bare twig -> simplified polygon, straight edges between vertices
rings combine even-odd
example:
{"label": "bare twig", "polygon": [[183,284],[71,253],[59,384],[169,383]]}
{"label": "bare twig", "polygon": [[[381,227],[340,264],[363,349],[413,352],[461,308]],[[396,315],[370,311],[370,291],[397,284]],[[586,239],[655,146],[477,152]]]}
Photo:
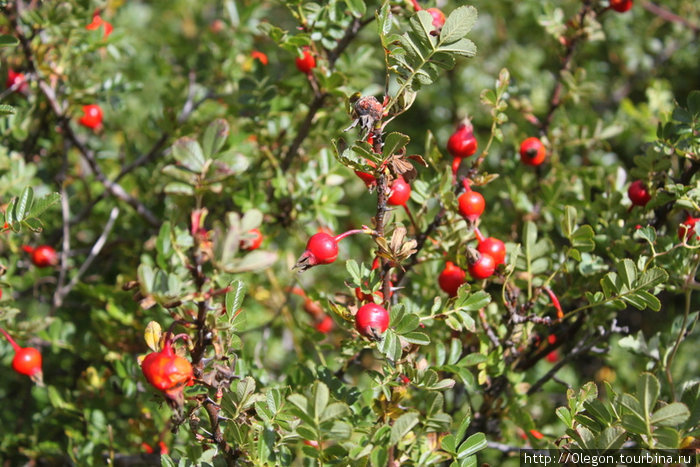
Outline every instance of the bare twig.
{"label": "bare twig", "polygon": [[[64,298],[77,284],[80,279],[90,266],[94,260],[101,251],[114,225],[119,213],[119,208],[115,206],[111,211],[107,222],[100,236],[92,247],[88,256],[81,266],[76,274],[66,286],[60,286],[60,282],[54,295],[54,306],[57,307],[61,306]],[[66,236],[64,234],[64,249]]]}
{"label": "bare twig", "polygon": [[650,1],[643,1],[641,4],[643,8],[668,22],[672,22],[681,24],[696,33],[700,32],[700,26],[697,25],[691,22],[686,18],[680,16]]}

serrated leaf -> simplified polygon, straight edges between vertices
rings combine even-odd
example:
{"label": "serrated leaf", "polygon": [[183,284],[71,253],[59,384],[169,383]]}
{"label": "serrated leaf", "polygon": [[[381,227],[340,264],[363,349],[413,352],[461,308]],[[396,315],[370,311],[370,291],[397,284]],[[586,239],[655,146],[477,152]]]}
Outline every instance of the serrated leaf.
{"label": "serrated leaf", "polygon": [[0,104],[0,115],[11,115],[16,113],[16,111],[15,107],[5,104]]}
{"label": "serrated leaf", "polygon": [[[468,39],[464,38],[457,41],[448,44],[440,45],[437,50],[441,52],[454,54],[466,57],[471,57],[475,56],[477,52],[477,48],[475,43]],[[444,66],[442,68],[451,69],[454,64],[453,62],[451,66]]]}
{"label": "serrated leaf", "polygon": [[317,382],[314,388],[314,415],[315,419],[320,420],[323,412],[328,404],[330,393],[329,395],[329,390],[325,383],[321,382]]}
{"label": "serrated leaf", "polygon": [[410,142],[410,138],[406,135],[396,132],[392,132],[387,135],[385,139],[384,146],[382,150],[382,157],[386,159],[393,155],[398,153]]}
{"label": "serrated leaf", "polygon": [[16,203],[14,209],[14,218],[17,222],[23,220],[26,216],[28,210],[30,210],[33,202],[34,191],[31,187],[27,186],[23,190]]}
{"label": "serrated leaf", "polygon": [[477,10],[471,6],[462,6],[455,9],[450,13],[445,22],[440,33],[439,42],[441,44],[448,44],[456,41],[464,37],[471,30],[477,19]]}
{"label": "serrated leaf", "polygon": [[428,335],[424,333],[420,332],[411,332],[401,335],[407,342],[418,345],[429,345],[431,341]]}
{"label": "serrated leaf", "polygon": [[240,279],[236,279],[229,284],[229,291],[226,293],[225,300],[226,311],[231,323],[233,321],[241,307],[244,300],[247,287],[245,283]]}
{"label": "serrated leaf", "polygon": [[635,265],[633,261],[627,258],[626,258],[617,264],[616,268],[620,277],[627,288],[632,289],[637,278],[637,270]]}
{"label": "serrated leaf", "polygon": [[604,450],[620,449],[626,440],[627,438],[627,434],[623,428],[615,426],[611,426],[606,428],[598,437],[596,445],[599,449]]}

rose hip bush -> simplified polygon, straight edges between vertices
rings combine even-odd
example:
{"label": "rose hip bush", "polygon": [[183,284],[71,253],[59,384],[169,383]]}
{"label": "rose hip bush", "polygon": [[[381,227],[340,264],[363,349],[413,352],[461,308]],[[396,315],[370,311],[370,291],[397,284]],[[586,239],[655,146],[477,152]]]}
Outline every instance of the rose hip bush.
{"label": "rose hip bush", "polygon": [[[1,416],[0,458],[14,465],[32,462],[55,465],[213,464],[517,465],[517,449],[525,447],[607,448],[625,446],[649,448],[697,447],[700,394],[697,358],[698,254],[700,93],[697,89],[700,13],[697,2],[511,1],[472,5],[457,1],[103,2],[17,2],[2,4],[0,53],[6,85],[0,93],[0,192],[4,222],[0,244]],[[16,352],[31,353],[23,366],[14,361]]]}

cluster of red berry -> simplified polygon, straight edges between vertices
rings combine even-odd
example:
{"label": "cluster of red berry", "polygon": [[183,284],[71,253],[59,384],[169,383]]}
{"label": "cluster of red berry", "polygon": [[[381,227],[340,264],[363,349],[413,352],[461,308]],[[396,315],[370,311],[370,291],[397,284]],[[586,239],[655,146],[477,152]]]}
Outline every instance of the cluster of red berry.
{"label": "cluster of red berry", "polygon": [[[645,207],[652,198],[650,191],[644,182],[640,180],[637,180],[632,182],[628,188],[628,196],[632,204],[630,210],[636,206]],[[686,243],[692,240],[693,235],[695,235],[695,226],[698,221],[700,221],[700,218],[694,218],[691,214],[687,214],[685,220],[679,224],[677,231],[678,239],[682,242]],[[696,236],[695,239],[700,239],[700,236]]]}

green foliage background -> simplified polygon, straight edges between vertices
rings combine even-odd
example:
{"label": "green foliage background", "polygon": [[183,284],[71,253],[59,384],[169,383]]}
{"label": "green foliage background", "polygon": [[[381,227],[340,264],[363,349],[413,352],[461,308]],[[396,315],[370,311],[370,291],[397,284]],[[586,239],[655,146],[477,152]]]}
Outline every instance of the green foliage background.
{"label": "green foliage background", "polygon": [[[662,8],[678,16],[668,20],[640,1],[625,15],[609,11],[580,27],[570,21],[584,6],[604,10],[605,1],[529,1],[473,2],[479,16],[467,36],[478,48],[474,58],[456,57],[454,69],[435,69],[434,83],[418,86],[415,102],[386,127],[410,137],[406,153],[423,155],[429,167],[418,167],[410,208],[422,232],[446,205],[445,220],[418,254],[421,261],[408,272],[392,308],[392,328],[380,345],[361,340],[344,317],[354,304],[354,284],[379,288],[378,275],[369,275],[376,245],[364,234],[343,239],[337,263],[298,274],[291,269],[310,236],[322,228],[338,233],[372,223],[378,199],[351,171],[362,159],[358,130],[343,131],[351,122],[351,95],[384,95],[387,66],[374,12],[396,33],[410,30],[411,2],[337,1],[111,1],[10,2],[1,8],[3,34],[24,37],[19,45],[1,48],[2,68],[27,72],[29,91],[1,93],[15,113],[0,118],[0,197],[4,210],[30,186],[36,200],[59,192],[63,200],[39,215],[43,230],[33,234],[30,222],[18,222],[2,233],[0,323],[23,344],[42,348],[45,387],[11,372],[12,348],[0,342],[0,458],[18,466],[34,458],[57,464],[91,465],[140,456],[143,444],[167,443],[173,459],[218,463],[299,464],[356,462],[386,465],[388,455],[403,463],[473,465],[477,462],[518,463],[502,447],[549,446],[561,437],[566,445],[592,447],[601,440],[670,447],[686,446],[698,433],[697,293],[697,243],[680,246],[675,230],[687,214],[700,211],[697,179],[700,107],[697,89],[700,12],[696,1],[668,0]],[[151,320],[167,329],[174,319],[191,318],[204,290],[191,279],[192,256],[198,247],[189,233],[191,212],[208,208],[204,226],[212,232],[214,261],[204,269],[212,289],[246,290],[240,315],[232,316],[234,297],[217,296],[208,326],[217,331],[234,377],[223,398],[224,436],[237,451],[231,456],[209,448],[206,415],[170,433],[172,411],[144,380],[136,358],[148,352],[143,331]],[[479,228],[507,242],[510,262],[498,280],[466,286],[452,303],[436,286],[446,258],[466,267],[465,244],[475,238],[458,215],[445,144],[459,120],[470,117],[481,149],[490,148],[475,180],[488,205]],[[552,326],[508,321],[505,282],[522,291],[518,303],[538,318],[555,315],[543,287],[550,286],[573,318]],[[548,148],[548,163],[535,170],[519,163],[519,142],[539,131],[533,120],[546,121],[557,81],[563,92],[542,137]],[[336,329],[326,336],[316,331],[293,288],[298,285],[334,319]],[[67,254],[55,271],[33,267],[20,246],[48,244]],[[635,401],[650,394],[664,403],[645,407],[646,415],[668,406],[671,423],[634,425]],[[655,197],[645,208],[628,209],[627,186],[635,179],[645,180]],[[99,103],[104,112],[104,128],[96,133],[76,124],[83,104]],[[310,45],[320,58],[311,83],[293,64],[301,47]],[[239,235],[258,225],[265,238],[260,252],[237,252]],[[192,141],[227,126],[220,148],[192,155]],[[556,347],[567,365],[532,394],[527,391],[554,366],[543,357]],[[107,243],[65,296],[57,291],[75,277],[103,233]],[[115,26],[110,37],[85,29],[96,9]],[[403,210],[390,211],[387,238],[399,222],[417,236]],[[117,180],[126,197],[106,189],[89,158],[109,180]],[[441,0],[437,5],[448,14],[465,3]],[[267,66],[250,56],[253,49],[267,54]],[[303,440],[320,439],[323,450],[302,444]],[[569,49],[573,30],[586,36]],[[549,333],[559,336],[555,347],[543,343]],[[341,138],[352,148],[337,156]],[[577,344],[596,341],[578,355]],[[559,72],[569,51],[571,67]],[[397,39],[382,33],[387,48]],[[521,351],[519,361],[503,358]],[[496,382],[506,389],[491,393]]]}

